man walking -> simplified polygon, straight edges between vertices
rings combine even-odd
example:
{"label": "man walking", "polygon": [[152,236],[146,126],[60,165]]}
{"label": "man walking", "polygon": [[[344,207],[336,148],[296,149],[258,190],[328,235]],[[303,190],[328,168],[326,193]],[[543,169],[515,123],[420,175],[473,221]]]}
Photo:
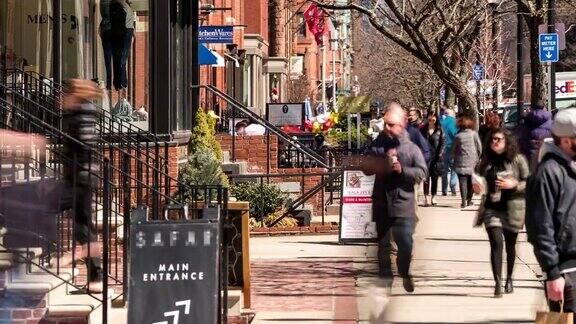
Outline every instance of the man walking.
{"label": "man walking", "polygon": [[454,109],[446,108],[444,112],[444,117],[440,122],[445,135],[445,147],[442,158],[443,158],[444,170],[442,176],[442,194],[446,197],[448,190],[448,184],[450,184],[450,189],[453,196],[456,196],[457,175],[454,169],[452,152],[454,139],[458,132],[457,122],[455,118]]}
{"label": "man walking", "polygon": [[563,311],[575,313],[576,309],[576,238],[574,234],[576,230],[576,107],[560,111],[556,116],[552,127],[553,141],[544,143],[542,150],[542,160],[529,183],[526,193],[527,200],[526,225],[528,239],[534,248],[535,254],[542,269],[546,274],[546,294],[550,302],[550,310],[559,312],[563,300]]}
{"label": "man walking", "polygon": [[424,125],[422,116],[422,112],[418,109],[414,107],[413,107],[409,109],[408,116],[408,120],[410,125],[413,125],[420,129],[422,129]]}
{"label": "man walking", "polygon": [[390,239],[388,234],[390,231],[398,247],[397,262],[399,275],[403,278],[403,286],[407,292],[414,292],[414,284],[410,274],[410,268],[413,244],[413,224],[416,216],[414,186],[425,179],[427,175],[427,165],[419,148],[410,139],[406,130],[406,114],[399,105],[391,105],[384,115],[384,129],[367,150],[368,155],[379,157],[378,162],[372,161],[378,171],[367,163],[363,168],[367,174],[376,174],[373,195],[373,217],[377,225],[379,251],[378,253],[380,276],[391,281],[393,276],[391,267],[390,250]]}

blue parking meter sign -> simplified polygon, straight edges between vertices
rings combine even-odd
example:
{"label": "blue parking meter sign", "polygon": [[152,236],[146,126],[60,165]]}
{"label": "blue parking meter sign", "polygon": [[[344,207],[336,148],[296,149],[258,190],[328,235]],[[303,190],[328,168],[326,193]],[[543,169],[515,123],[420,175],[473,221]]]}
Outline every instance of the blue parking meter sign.
{"label": "blue parking meter sign", "polygon": [[557,33],[549,33],[545,34],[539,34],[539,51],[540,61],[544,63],[554,62],[558,62],[559,58],[559,39]]}
{"label": "blue parking meter sign", "polygon": [[484,66],[480,64],[474,64],[473,67],[473,77],[475,81],[480,81],[484,79],[484,72],[485,74]]}

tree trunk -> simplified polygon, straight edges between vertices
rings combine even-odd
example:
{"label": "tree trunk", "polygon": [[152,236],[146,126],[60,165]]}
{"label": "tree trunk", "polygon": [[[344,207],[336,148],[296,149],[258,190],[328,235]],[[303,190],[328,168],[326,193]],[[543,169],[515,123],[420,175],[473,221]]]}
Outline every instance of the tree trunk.
{"label": "tree trunk", "polygon": [[540,63],[539,52],[539,35],[538,26],[543,23],[543,19],[538,16],[529,16],[525,18],[529,30],[530,46],[530,52],[531,84],[531,108],[534,109],[538,105],[544,105],[547,92],[546,85],[546,74],[544,70],[544,65]]}
{"label": "tree trunk", "polygon": [[461,73],[457,69],[451,70],[442,65],[431,65],[432,68],[444,84],[450,89],[454,96],[457,100],[458,106],[460,111],[469,111],[477,114],[477,110],[475,106],[475,101],[472,95],[467,87],[467,81],[465,77],[461,77]]}

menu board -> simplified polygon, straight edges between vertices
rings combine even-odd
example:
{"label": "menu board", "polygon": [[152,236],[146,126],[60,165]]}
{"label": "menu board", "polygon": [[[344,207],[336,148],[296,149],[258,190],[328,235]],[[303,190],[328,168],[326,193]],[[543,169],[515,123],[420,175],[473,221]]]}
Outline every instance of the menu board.
{"label": "menu board", "polygon": [[372,194],[375,177],[365,175],[362,171],[354,170],[343,171],[342,184],[339,239],[340,243],[365,242],[371,242],[376,240],[377,236],[376,224],[372,219]]}

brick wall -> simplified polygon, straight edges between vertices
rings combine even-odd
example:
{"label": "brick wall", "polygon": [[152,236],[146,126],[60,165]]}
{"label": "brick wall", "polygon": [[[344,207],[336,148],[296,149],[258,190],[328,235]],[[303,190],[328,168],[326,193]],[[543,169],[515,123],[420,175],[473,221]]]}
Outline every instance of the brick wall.
{"label": "brick wall", "polygon": [[[249,173],[266,173],[267,167],[267,136],[237,136],[235,143],[235,153],[236,160],[243,161],[247,161],[249,165]],[[271,147],[270,152],[270,157],[271,171],[273,174],[277,166],[278,148],[278,137],[270,135],[270,142]],[[217,139],[221,146],[222,150],[230,152],[230,158],[232,158],[232,135],[218,134]]]}
{"label": "brick wall", "polygon": [[268,0],[252,0],[250,1],[246,1],[244,9],[245,11],[245,25],[247,26],[244,33],[253,34],[258,34],[262,36],[267,43],[268,41],[268,31],[269,27],[268,24],[269,19],[268,14]]}
{"label": "brick wall", "polygon": [[40,323],[44,323],[43,320],[47,310],[47,302],[45,294],[38,294],[14,293],[8,292],[2,296],[2,300],[0,303],[0,324],[19,324]]}
{"label": "brick wall", "polygon": [[[251,173],[265,174],[267,161],[266,152],[267,147],[266,140],[266,136],[237,136],[235,145],[236,161],[248,161],[248,172]],[[306,173],[321,173],[327,170],[320,168],[293,168],[281,169],[277,168],[278,158],[278,136],[270,136],[270,143],[271,147],[270,152],[271,174],[285,174],[285,177],[277,178],[272,178],[270,182],[302,182],[302,177],[298,176],[290,176],[291,174]],[[232,136],[225,134],[218,134],[217,137],[223,151],[229,151],[232,158]],[[304,179],[303,191],[305,192],[311,189],[323,180],[321,176],[306,176]],[[322,199],[320,191],[319,193],[310,198],[307,203],[313,206],[315,214],[320,214],[322,210]]]}
{"label": "brick wall", "polygon": [[[145,105],[148,109],[148,93],[149,89],[148,84],[149,81],[148,76],[149,74],[147,69],[148,65],[148,31],[136,32],[135,35],[133,44],[136,56],[132,58],[132,63],[135,64],[135,104],[135,108]],[[148,22],[148,16],[139,16],[139,21]]]}

